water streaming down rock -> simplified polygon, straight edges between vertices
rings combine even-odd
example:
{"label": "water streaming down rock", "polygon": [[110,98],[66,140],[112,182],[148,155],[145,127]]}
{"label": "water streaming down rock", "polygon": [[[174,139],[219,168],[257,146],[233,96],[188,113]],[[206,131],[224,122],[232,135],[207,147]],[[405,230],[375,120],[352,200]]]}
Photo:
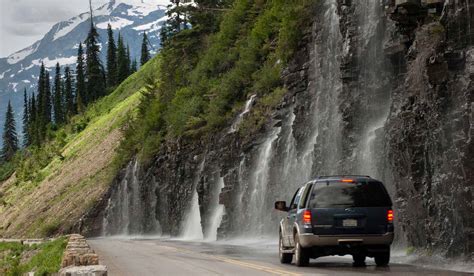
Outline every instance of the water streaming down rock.
{"label": "water streaming down rock", "polygon": [[201,217],[199,205],[199,197],[196,189],[193,194],[187,214],[186,214],[184,223],[182,227],[182,233],[179,237],[186,240],[203,240],[203,232],[201,222]]}
{"label": "water streaming down rock", "polygon": [[138,234],[161,235],[161,227],[154,211],[157,207],[156,194],[156,186],[152,185],[145,185],[139,178],[140,169],[139,162],[134,160],[127,165],[122,179],[114,189],[108,201],[105,211],[102,229],[104,235],[134,235]]}
{"label": "water streaming down rock", "polygon": [[359,35],[359,40],[354,50],[358,57],[357,65],[358,75],[356,88],[351,92],[359,95],[357,113],[352,116],[355,118],[354,126],[357,139],[355,143],[353,173],[368,175],[383,180],[386,178],[383,173],[383,169],[386,165],[383,140],[384,138],[384,126],[388,116],[391,102],[391,91],[389,74],[391,73],[390,63],[384,53],[383,47],[387,22],[384,11],[384,1],[364,0],[358,2],[355,11],[357,15],[360,28]]}
{"label": "water streaming down rock", "polygon": [[[341,34],[340,17],[337,11],[338,5],[336,0],[321,2],[318,12],[318,20],[313,29],[314,42],[308,50],[307,85],[304,93],[295,93],[291,104],[281,111],[281,119],[273,121],[262,138],[247,152],[240,156],[237,171],[237,187],[230,188],[235,191],[233,205],[229,207],[229,220],[240,222],[235,224],[233,232],[238,235],[260,235],[270,229],[277,217],[267,215],[275,199],[288,199],[297,187],[319,174],[330,174],[341,173],[343,159],[343,122],[340,111],[341,102],[340,97],[342,87],[341,58],[343,54],[343,38]],[[190,239],[202,239],[203,234],[200,209],[197,187],[203,173],[205,161],[203,160],[195,174],[191,206],[187,208],[181,228],[181,236]],[[228,134],[233,135],[245,115],[249,112],[257,96],[252,95],[247,102],[244,109],[234,121]],[[216,225],[220,215],[216,210],[221,207],[211,202],[210,207],[211,225],[205,238],[215,237]],[[369,16],[369,21],[363,29],[369,33],[374,31],[374,16]],[[211,196],[209,200],[215,200],[215,196]]]}
{"label": "water streaming down rock", "polygon": [[[243,222],[231,224],[235,235],[246,236],[276,235],[274,226],[280,215],[270,211],[273,207],[273,202],[278,199],[289,199],[296,188],[327,168],[332,172],[337,172],[337,165],[340,158],[340,116],[338,107],[338,96],[341,89],[340,70],[340,57],[342,37],[339,28],[339,19],[336,1],[324,1],[318,11],[321,15],[320,22],[326,22],[314,29],[316,42],[308,48],[307,68],[303,72],[308,71],[308,77],[297,70],[297,76],[291,76],[291,72],[286,73],[289,78],[303,78],[300,82],[308,85],[304,93],[296,93],[288,100],[290,104],[279,111],[274,120],[270,121],[263,136],[253,145],[251,149],[244,152],[237,167],[236,199],[231,201],[233,205],[226,208],[230,211],[231,220]],[[227,178],[226,182],[232,183],[234,179]]]}
{"label": "water streaming down rock", "polygon": [[211,210],[212,210],[211,215],[209,230],[206,236],[206,240],[211,241],[216,241],[218,238],[218,228],[220,227],[224,214],[225,210],[224,205],[220,204],[219,200],[221,191],[224,187],[224,180],[222,177],[218,177],[218,182],[215,189],[212,201]]}
{"label": "water streaming down rock", "polygon": [[201,215],[199,203],[199,195],[197,191],[198,182],[199,182],[206,163],[205,156],[201,162],[196,173],[194,181],[192,186],[193,192],[191,200],[188,205],[185,215],[184,220],[181,227],[181,231],[180,238],[187,240],[201,240],[204,238],[203,229],[201,221]]}
{"label": "water streaming down rock", "polygon": [[309,50],[308,81],[308,92],[295,95],[295,102],[288,110],[288,114],[282,125],[282,134],[278,142],[278,155],[281,159],[280,168],[275,170],[277,177],[273,180],[277,183],[275,198],[289,198],[297,187],[319,174],[337,173],[339,165],[341,137],[340,132],[340,115],[338,107],[338,97],[342,86],[341,82],[340,63],[342,39],[339,29],[339,17],[336,11],[337,7],[336,1],[325,1],[321,7],[321,22],[326,22],[314,29],[315,42]]}
{"label": "water streaming down rock", "polygon": [[257,96],[258,95],[254,94],[250,96],[245,105],[244,109],[237,117],[232,124],[230,129],[229,132],[230,133],[236,132],[245,115],[250,112],[251,108],[254,103]]}
{"label": "water streaming down rock", "polygon": [[[310,74],[317,78],[312,81],[316,87],[316,92],[317,98],[315,106],[316,111],[312,118],[316,117],[314,128],[314,136],[316,140],[316,148],[314,153],[310,155],[313,159],[313,176],[317,175],[334,174],[341,173],[340,168],[340,161],[342,157],[342,139],[341,128],[342,120],[340,112],[340,95],[342,86],[341,81],[342,76],[340,67],[341,65],[341,56],[343,39],[340,31],[339,18],[337,14],[337,5],[336,1],[326,1],[327,9],[324,16],[324,21],[331,22],[329,27],[324,27],[320,34],[322,41],[328,41],[325,43],[316,43],[314,51],[317,60],[315,63],[316,68]],[[311,84],[308,89],[313,89]],[[309,151],[304,155],[309,156]],[[309,145],[307,149],[311,149]]]}
{"label": "water streaming down rock", "polygon": [[267,210],[272,209],[268,201],[268,193],[269,177],[271,162],[274,155],[273,147],[281,128],[275,128],[260,146],[257,158],[253,167],[254,169],[251,173],[248,188],[249,186],[248,196],[249,200],[246,212],[248,218],[247,222],[249,227],[247,234],[262,234],[270,221],[267,215]]}

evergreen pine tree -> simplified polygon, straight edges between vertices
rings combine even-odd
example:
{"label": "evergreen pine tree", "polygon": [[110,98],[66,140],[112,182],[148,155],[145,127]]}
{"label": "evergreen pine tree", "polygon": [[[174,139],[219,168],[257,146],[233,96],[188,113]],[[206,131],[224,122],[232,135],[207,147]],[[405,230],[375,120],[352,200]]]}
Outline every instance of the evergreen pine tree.
{"label": "evergreen pine tree", "polygon": [[84,110],[87,103],[85,98],[86,88],[84,69],[85,65],[84,64],[84,54],[82,46],[82,43],[79,43],[78,56],[77,60],[76,75],[76,103],[78,112],[82,113]]}
{"label": "evergreen pine tree", "polygon": [[215,32],[219,29],[219,25],[221,13],[215,12],[218,10],[223,10],[228,7],[232,3],[228,1],[214,0],[195,0],[193,5],[186,5],[186,17],[189,21],[190,25],[200,30],[204,33],[211,33]]}
{"label": "evergreen pine tree", "polygon": [[14,156],[18,150],[18,139],[16,129],[16,125],[13,110],[10,101],[9,101],[6,113],[4,126],[3,141],[3,147],[1,153],[2,161],[5,162],[11,161]]}
{"label": "evergreen pine tree", "polygon": [[56,66],[54,82],[54,106],[53,104],[54,112],[54,122],[59,125],[63,124],[65,120],[64,119],[64,109],[63,102],[62,85],[60,67],[59,63],[57,63]]}
{"label": "evergreen pine tree", "polygon": [[43,117],[43,113],[42,104],[44,96],[45,87],[45,83],[46,73],[44,64],[42,62],[39,75],[38,86],[38,90],[37,107],[37,111],[38,115],[37,117],[38,121],[41,121]]}
{"label": "evergreen pine tree", "polygon": [[23,146],[27,147],[28,145],[29,147],[31,139],[29,136],[30,132],[29,134],[30,112],[30,101],[29,101],[26,88],[24,90],[24,106],[22,124],[23,122]]}
{"label": "evergreen pine tree", "polygon": [[34,93],[33,93],[31,97],[30,106],[29,111],[30,109],[29,124],[28,123],[29,128],[28,129],[30,141],[29,141],[31,145],[39,145],[39,141],[38,124],[38,116],[37,101],[36,101]]}
{"label": "evergreen pine tree", "polygon": [[144,32],[143,37],[142,45],[141,50],[141,54],[140,65],[142,66],[147,62],[149,61],[150,57],[150,56],[148,48],[148,43],[149,43],[146,32]]}
{"label": "evergreen pine tree", "polygon": [[[191,5],[181,5],[187,2],[186,0],[170,0],[171,4],[168,5],[166,14],[168,18],[166,22],[162,27],[160,33],[161,45],[165,46],[168,40],[174,35],[184,29],[188,29],[188,23],[190,15],[189,15],[192,11],[197,9]],[[198,3],[202,1],[200,1],[194,1]]]}
{"label": "evergreen pine tree", "polygon": [[113,87],[117,84],[116,80],[117,76],[117,58],[116,56],[117,52],[117,48],[114,41],[113,32],[110,24],[108,24],[108,40],[107,61],[107,84],[108,88]]}
{"label": "evergreen pine tree", "polygon": [[46,132],[47,125],[51,122],[51,101],[49,73],[45,68],[44,64],[42,64],[40,70],[38,85],[37,113],[36,124],[35,128],[36,132],[38,145],[44,140]]}
{"label": "evergreen pine tree", "polygon": [[128,76],[128,68],[129,68],[127,64],[127,54],[126,49],[123,42],[122,36],[119,34],[118,38],[117,53],[117,70],[118,68],[117,77],[117,82],[120,83],[124,81]]}
{"label": "evergreen pine tree", "polygon": [[43,111],[42,117],[42,121],[44,129],[46,129],[46,126],[50,123],[52,118],[51,117],[52,110],[51,105],[51,91],[50,76],[48,71],[46,71],[45,74],[44,83],[45,81],[43,95],[41,106],[42,104],[42,113]]}
{"label": "evergreen pine tree", "polygon": [[90,17],[90,29],[85,43],[86,45],[86,65],[87,87],[86,97],[88,103],[97,99],[105,94],[105,90],[104,75],[99,55],[100,51],[98,39],[99,39],[99,35],[93,21],[92,7],[90,2],[90,8],[91,12]]}
{"label": "evergreen pine tree", "polygon": [[68,119],[72,117],[77,112],[76,110],[76,106],[74,100],[73,83],[70,68],[66,66],[64,76],[64,96],[65,106],[64,110],[65,110],[66,119]]}
{"label": "evergreen pine tree", "polygon": [[131,60],[130,49],[129,45],[127,45],[126,52],[126,60],[127,74],[127,78],[131,73]]}

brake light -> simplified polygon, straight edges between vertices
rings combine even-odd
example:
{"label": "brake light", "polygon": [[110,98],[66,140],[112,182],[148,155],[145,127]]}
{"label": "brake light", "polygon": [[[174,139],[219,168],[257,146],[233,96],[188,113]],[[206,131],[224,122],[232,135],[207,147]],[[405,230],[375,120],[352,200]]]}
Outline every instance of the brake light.
{"label": "brake light", "polygon": [[387,213],[387,220],[389,223],[393,223],[394,213],[393,215],[393,210],[388,210]]}
{"label": "brake light", "polygon": [[311,224],[311,211],[309,210],[304,210],[303,215],[303,224]]}
{"label": "brake light", "polygon": [[355,181],[352,179],[342,179],[341,182],[349,183],[353,183]]}

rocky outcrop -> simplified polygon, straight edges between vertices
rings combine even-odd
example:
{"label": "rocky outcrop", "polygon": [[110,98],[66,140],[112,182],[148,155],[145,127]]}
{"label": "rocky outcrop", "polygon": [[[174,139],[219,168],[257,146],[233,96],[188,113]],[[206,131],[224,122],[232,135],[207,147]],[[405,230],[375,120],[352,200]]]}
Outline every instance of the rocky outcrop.
{"label": "rocky outcrop", "polygon": [[444,249],[449,256],[464,254],[469,258],[474,250],[472,235],[474,219],[473,211],[474,169],[474,143],[472,139],[474,111],[474,81],[473,44],[465,42],[471,39],[469,31],[458,37],[453,36],[452,32],[463,32],[469,23],[464,20],[469,17],[474,5],[471,1],[450,1],[444,7],[442,20],[437,20],[426,15],[423,24],[412,31],[413,43],[405,49],[406,74],[400,77],[392,94],[392,106],[387,127],[388,155],[394,175],[400,216],[399,221],[409,242],[418,247],[426,247],[434,249]]}

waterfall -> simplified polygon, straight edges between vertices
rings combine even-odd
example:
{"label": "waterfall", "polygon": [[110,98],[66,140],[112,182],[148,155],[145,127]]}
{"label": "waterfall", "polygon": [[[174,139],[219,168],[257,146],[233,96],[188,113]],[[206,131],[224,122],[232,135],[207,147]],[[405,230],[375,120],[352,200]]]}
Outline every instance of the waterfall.
{"label": "waterfall", "polygon": [[363,131],[358,135],[359,139],[354,152],[356,155],[354,168],[356,173],[368,175],[383,180],[382,168],[384,163],[382,155],[383,151],[383,140],[384,126],[389,113],[391,99],[389,83],[387,75],[388,63],[383,52],[383,43],[385,32],[385,19],[382,1],[365,0],[360,2],[357,7],[360,27],[360,42],[357,50],[359,54],[361,61],[359,65],[360,69],[360,74],[358,84],[358,93],[362,94],[361,110],[364,111],[360,115],[362,124],[357,127]]}
{"label": "waterfall", "polygon": [[155,210],[157,206],[156,195],[156,186],[152,185],[145,185],[139,178],[140,167],[138,161],[134,160],[127,165],[124,176],[112,193],[105,210],[102,229],[104,235],[121,235],[150,234],[157,235],[161,234],[161,227],[155,213],[150,210]]}
{"label": "waterfall", "polygon": [[[311,143],[316,143],[317,148],[317,152],[311,156],[313,159],[317,158],[317,164],[313,164],[313,175],[322,174],[335,174],[340,173],[340,161],[342,158],[341,148],[342,149],[341,125],[342,119],[339,110],[339,95],[342,88],[341,63],[340,59],[342,52],[342,45],[343,39],[339,27],[339,22],[340,18],[337,14],[337,1],[331,0],[327,5],[327,9],[324,15],[325,22],[331,22],[324,27],[320,34],[325,42],[320,45],[316,44],[314,49],[316,57],[314,73],[316,77],[316,98],[314,106],[315,110],[312,120],[314,122],[312,127],[314,132],[313,136],[316,141],[308,141]],[[313,151],[312,146],[306,150]]]}
{"label": "waterfall", "polygon": [[199,207],[199,203],[198,194],[196,188],[194,190],[190,206],[187,214],[185,220],[182,230],[181,238],[188,240],[203,240],[203,233],[201,223],[201,217]]}
{"label": "waterfall", "polygon": [[225,211],[224,206],[219,203],[219,198],[221,191],[224,187],[224,179],[221,177],[219,177],[218,182],[215,189],[213,198],[212,207],[211,206],[212,211],[211,214],[209,231],[207,235],[206,240],[211,241],[216,241],[218,238],[218,228],[219,228],[223,218],[224,212]]}
{"label": "waterfall", "polygon": [[269,172],[273,154],[273,146],[274,142],[278,137],[281,128],[274,128],[264,142],[260,146],[259,152],[256,160],[249,184],[250,193],[249,196],[249,201],[247,211],[247,215],[250,217],[249,222],[249,227],[250,233],[257,234],[262,234],[262,228],[269,225],[265,225],[265,219],[269,217],[266,215],[268,211],[267,192],[267,188],[269,180]]}
{"label": "waterfall", "polygon": [[[170,232],[188,240],[216,240],[219,227],[230,234],[258,236],[264,234],[278,234],[267,230],[274,229],[280,213],[272,212],[274,200],[290,200],[296,188],[318,175],[352,173],[367,174],[377,177],[383,177],[383,144],[384,128],[390,105],[390,79],[383,51],[384,25],[382,0],[369,0],[353,1],[358,19],[349,23],[357,25],[340,26],[341,18],[338,13],[338,0],[327,0],[320,3],[317,12],[317,27],[313,30],[314,42],[309,48],[307,76],[308,89],[296,92],[277,110],[271,120],[272,125],[254,137],[256,141],[243,141],[243,149],[233,135],[226,135],[222,141],[233,141],[239,153],[231,152],[229,156],[236,160],[227,160],[219,150],[211,145],[207,149],[208,165],[204,157],[197,169],[189,160],[162,159],[164,169],[170,168],[171,180],[163,180],[159,190],[155,183],[141,184],[138,161],[131,162],[127,167],[123,179],[112,192],[104,220],[104,234],[155,233],[161,231],[155,213],[159,209],[160,217],[169,216]],[[228,132],[236,132],[258,98],[253,94],[246,102],[242,111],[235,119]],[[360,37],[342,37],[341,28],[349,28]],[[357,66],[357,76],[345,77],[347,66]],[[219,203],[219,195],[225,186],[226,208]],[[355,54],[349,65],[343,62],[345,57]],[[358,105],[355,112],[346,107],[351,105]],[[225,174],[225,179],[216,174],[217,169]],[[179,204],[179,209],[175,214],[171,207]],[[222,146],[217,138],[217,146]],[[176,172],[184,172],[176,177]],[[188,158],[183,147],[184,157]]]}
{"label": "waterfall", "polygon": [[199,166],[195,176],[194,182],[192,187],[193,191],[191,201],[184,219],[184,223],[182,225],[180,238],[187,240],[203,240],[204,236],[201,221],[201,216],[199,202],[199,196],[197,191],[197,187],[203,171],[205,164],[205,159],[204,157]]}
{"label": "waterfall", "polygon": [[239,126],[243,119],[245,115],[245,114],[249,113],[253,104],[255,100],[257,95],[255,94],[253,94],[247,101],[245,105],[244,109],[237,117],[234,121],[229,131],[229,133],[232,133],[237,131]]}
{"label": "waterfall", "polygon": [[378,178],[380,174],[377,167],[378,163],[378,159],[377,155],[380,155],[382,149],[380,147],[377,143],[384,136],[380,135],[383,134],[383,128],[387,117],[382,117],[375,123],[367,127],[365,133],[362,137],[359,147],[360,147],[360,155],[359,157],[360,161],[358,164],[358,173]]}
{"label": "waterfall", "polygon": [[[337,165],[340,158],[340,116],[337,106],[338,96],[342,87],[340,75],[340,62],[342,39],[339,29],[339,17],[336,12],[337,8],[336,0],[323,3],[323,20],[330,23],[321,25],[321,29],[318,34],[320,43],[315,43],[311,52],[312,56],[309,99],[304,98],[291,105],[278,127],[274,127],[268,131],[264,140],[249,158],[243,157],[238,168],[238,180],[240,188],[236,196],[236,218],[246,223],[237,226],[242,235],[271,235],[276,233],[265,231],[271,228],[278,219],[277,214],[271,212],[273,201],[277,199],[290,199],[296,188],[302,185],[317,173],[337,173]],[[304,114],[304,125],[298,122],[294,104],[308,104],[308,113]],[[302,136],[304,140],[297,140],[294,128],[305,127],[306,133]],[[324,168],[319,160],[324,160]],[[254,160],[251,164],[246,160]]]}
{"label": "waterfall", "polygon": [[299,186],[309,180],[317,174],[323,174],[336,173],[340,156],[340,123],[341,119],[337,106],[338,96],[342,87],[340,69],[340,62],[342,38],[339,29],[339,17],[336,12],[337,6],[336,1],[326,1],[324,5],[324,21],[329,23],[322,25],[318,35],[322,43],[316,43],[311,53],[312,63],[310,80],[312,84],[309,88],[312,95],[310,110],[307,116],[308,134],[300,151],[298,152],[296,148],[297,141],[295,139],[293,130],[296,117],[292,108],[287,124],[289,130],[284,143],[283,177],[284,181],[282,189],[288,197]]}

